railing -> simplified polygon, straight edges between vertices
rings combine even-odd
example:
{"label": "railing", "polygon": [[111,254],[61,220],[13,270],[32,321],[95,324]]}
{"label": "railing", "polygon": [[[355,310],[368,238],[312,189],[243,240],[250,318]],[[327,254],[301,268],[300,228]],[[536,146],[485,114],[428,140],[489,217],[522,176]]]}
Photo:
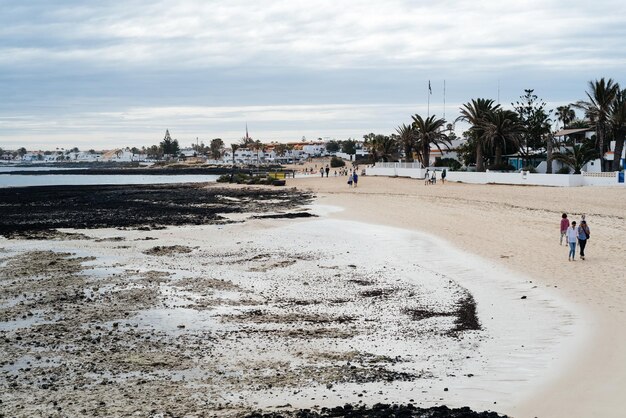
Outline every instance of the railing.
{"label": "railing", "polygon": [[410,168],[408,169],[414,168],[421,169],[423,165],[419,162],[404,163],[394,162],[382,162],[380,163],[376,163],[374,167],[381,168]]}
{"label": "railing", "polygon": [[582,172],[582,175],[586,177],[596,177],[609,178],[613,178],[617,176],[616,172]]}

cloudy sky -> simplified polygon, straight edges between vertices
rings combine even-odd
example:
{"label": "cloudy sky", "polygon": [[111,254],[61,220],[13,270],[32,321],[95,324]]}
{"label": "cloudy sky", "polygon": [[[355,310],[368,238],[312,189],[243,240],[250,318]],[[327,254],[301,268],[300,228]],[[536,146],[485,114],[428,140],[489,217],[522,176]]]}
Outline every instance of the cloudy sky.
{"label": "cloudy sky", "polygon": [[511,103],[530,87],[553,107],[583,98],[587,81],[604,76],[626,84],[626,5],[623,1],[537,0],[500,1],[344,0],[186,0],[168,1],[0,0],[0,148],[48,149],[77,146],[82,149],[149,145],[161,141],[167,128],[183,145],[220,136],[227,142],[239,140],[248,124],[251,136],[262,141],[325,138],[360,138],[368,132],[392,133],[399,124],[408,122],[412,113],[427,113],[428,81],[432,84],[430,111],[443,116],[443,85],[446,81],[445,117],[452,121],[458,114],[458,105],[476,97],[499,98],[502,105]]}

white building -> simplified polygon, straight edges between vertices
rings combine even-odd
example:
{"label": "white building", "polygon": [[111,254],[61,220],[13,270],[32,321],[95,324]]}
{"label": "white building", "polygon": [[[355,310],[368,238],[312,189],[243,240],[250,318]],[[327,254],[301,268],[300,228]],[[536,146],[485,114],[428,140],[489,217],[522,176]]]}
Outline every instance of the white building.
{"label": "white building", "polygon": [[132,152],[128,147],[124,149],[119,149],[106,152],[101,156],[100,161],[121,162],[130,162],[147,161],[147,154],[137,154]]}

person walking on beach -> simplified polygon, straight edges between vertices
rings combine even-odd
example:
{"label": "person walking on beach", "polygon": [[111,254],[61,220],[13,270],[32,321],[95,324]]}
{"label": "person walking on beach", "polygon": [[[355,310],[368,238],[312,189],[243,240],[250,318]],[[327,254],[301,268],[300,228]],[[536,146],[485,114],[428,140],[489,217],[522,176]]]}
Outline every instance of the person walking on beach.
{"label": "person walking on beach", "polygon": [[425,185],[428,185],[430,181],[429,170],[430,169],[426,168],[425,175],[424,180],[425,178]]}
{"label": "person walking on beach", "polygon": [[431,180],[432,184],[436,184],[436,172],[434,169],[431,176]]}
{"label": "person walking on beach", "polygon": [[356,169],[355,169],[353,173],[353,180],[354,186],[356,189],[358,182],[358,175]]}
{"label": "person walking on beach", "polygon": [[444,168],[441,175],[441,180],[442,184],[445,184],[445,180],[447,173],[446,169]]}
{"label": "person walking on beach", "polygon": [[322,166],[320,169],[320,173],[322,178],[324,177],[324,169]]}
{"label": "person walking on beach", "polygon": [[587,241],[590,235],[590,231],[588,226],[585,220],[582,220],[580,225],[578,229],[578,240],[580,248],[580,256],[581,260],[585,260],[585,249]]}
{"label": "person walking on beach", "polygon": [[568,261],[575,261],[575,257],[576,247],[579,229],[576,224],[574,220],[568,228],[566,234],[569,246],[569,250]]}
{"label": "person walking on beach", "polygon": [[563,239],[565,236],[567,232],[567,230],[569,226],[569,221],[566,213],[562,213],[562,218],[560,224],[560,245],[563,245]]}
{"label": "person walking on beach", "polygon": [[352,187],[353,181],[353,177],[352,172],[350,172],[347,183],[348,183],[349,187]]}
{"label": "person walking on beach", "polygon": [[327,164],[325,169],[326,175],[327,179],[329,176],[330,169],[328,165]]}

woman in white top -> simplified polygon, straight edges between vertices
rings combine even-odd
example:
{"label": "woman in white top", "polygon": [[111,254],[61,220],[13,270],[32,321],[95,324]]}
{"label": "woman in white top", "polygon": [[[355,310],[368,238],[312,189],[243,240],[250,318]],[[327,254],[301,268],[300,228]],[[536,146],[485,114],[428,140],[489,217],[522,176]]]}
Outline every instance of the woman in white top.
{"label": "woman in white top", "polygon": [[579,231],[576,225],[576,221],[572,221],[570,228],[569,226],[566,233],[569,249],[568,261],[574,261],[575,257],[576,245]]}

